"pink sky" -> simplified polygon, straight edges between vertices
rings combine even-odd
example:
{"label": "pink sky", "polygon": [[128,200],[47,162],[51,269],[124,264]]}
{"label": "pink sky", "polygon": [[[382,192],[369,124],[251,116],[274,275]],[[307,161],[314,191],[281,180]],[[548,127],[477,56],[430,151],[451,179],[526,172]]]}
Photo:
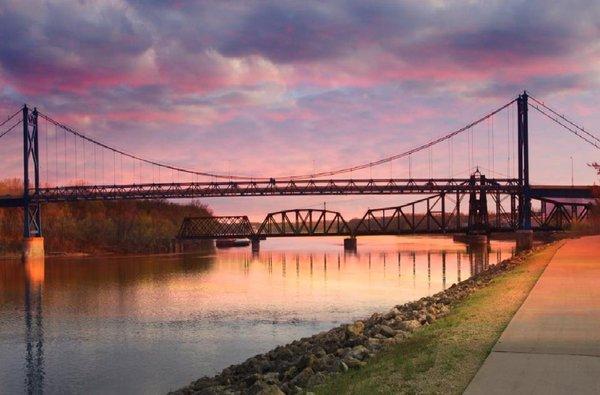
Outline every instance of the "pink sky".
{"label": "pink sky", "polygon": [[[490,2],[452,1],[359,2],[355,1],[305,2],[288,1],[232,2],[60,1],[56,2],[0,0],[0,112],[2,119],[25,102],[92,137],[141,156],[195,170],[261,176],[276,176],[321,171],[367,162],[404,151],[460,127],[527,90],[592,131],[599,132],[600,119],[596,108],[600,97],[600,3],[585,1],[494,1]],[[573,157],[575,183],[595,183],[598,178],[586,163],[600,160],[597,150],[533,113],[530,119],[532,182],[571,184],[571,157]],[[324,198],[208,199],[217,214],[249,214],[256,217],[273,210],[320,205]],[[397,203],[398,197],[349,197],[327,197],[328,207],[352,216],[372,207]],[[494,171],[507,174],[508,116],[505,112],[494,119]],[[19,176],[18,135],[0,148],[6,177]],[[491,167],[487,137],[491,123],[474,130],[476,149],[474,164]],[[432,177],[450,175],[447,144],[432,151]],[[407,160],[372,169],[372,177],[408,177]],[[467,171],[466,137],[455,140],[454,174]],[[413,176],[429,177],[428,152],[413,157]],[[370,177],[369,170],[352,177]]]}

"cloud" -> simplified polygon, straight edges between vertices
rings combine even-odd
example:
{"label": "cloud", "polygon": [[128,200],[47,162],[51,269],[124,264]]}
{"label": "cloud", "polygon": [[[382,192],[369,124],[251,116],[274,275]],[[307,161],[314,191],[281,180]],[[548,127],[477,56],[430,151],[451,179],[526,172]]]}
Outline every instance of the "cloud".
{"label": "cloud", "polygon": [[74,0],[22,2],[6,0],[0,4],[0,106],[4,113],[26,101],[94,136],[148,156],[201,169],[224,170],[228,159],[243,173],[311,172],[313,159],[321,171],[393,154],[464,123],[527,88],[539,96],[549,97],[595,121],[588,102],[599,101],[600,29],[600,3],[583,1],[406,1],[260,1],[226,2],[108,0],[103,2]]}

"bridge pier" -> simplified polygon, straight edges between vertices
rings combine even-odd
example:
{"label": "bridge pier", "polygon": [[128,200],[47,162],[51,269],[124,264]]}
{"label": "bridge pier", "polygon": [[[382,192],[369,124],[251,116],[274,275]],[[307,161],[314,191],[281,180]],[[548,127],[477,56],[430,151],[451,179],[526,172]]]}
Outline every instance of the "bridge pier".
{"label": "bridge pier", "polygon": [[45,256],[44,241],[43,237],[37,236],[39,237],[25,237],[23,241],[23,247],[22,256],[24,260],[42,258]]}
{"label": "bridge pier", "polygon": [[344,250],[347,251],[356,251],[357,249],[357,241],[356,237],[351,237],[349,238],[345,238],[344,241]]}
{"label": "bridge pier", "polygon": [[533,247],[533,230],[517,230],[515,234],[516,238],[516,245],[517,251],[522,251],[530,249]]}
{"label": "bridge pier", "polygon": [[251,238],[251,251],[255,253],[258,253],[260,249],[260,238]]}

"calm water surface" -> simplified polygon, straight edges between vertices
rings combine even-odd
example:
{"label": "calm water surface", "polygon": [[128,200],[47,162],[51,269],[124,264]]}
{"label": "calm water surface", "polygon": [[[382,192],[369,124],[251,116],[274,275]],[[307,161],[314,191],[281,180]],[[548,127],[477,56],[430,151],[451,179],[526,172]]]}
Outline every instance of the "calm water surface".
{"label": "calm water surface", "polygon": [[386,311],[394,305],[435,293],[511,255],[514,247],[512,242],[492,242],[489,249],[470,250],[448,238],[426,237],[360,237],[357,255],[343,254],[341,238],[274,239],[262,242],[260,255],[253,257],[248,249],[220,250],[211,255],[81,258],[52,258],[28,266],[16,261],[0,261],[0,393],[44,392],[51,393],[161,393],[178,388],[203,375],[216,373],[224,367],[288,342],[379,311]]}

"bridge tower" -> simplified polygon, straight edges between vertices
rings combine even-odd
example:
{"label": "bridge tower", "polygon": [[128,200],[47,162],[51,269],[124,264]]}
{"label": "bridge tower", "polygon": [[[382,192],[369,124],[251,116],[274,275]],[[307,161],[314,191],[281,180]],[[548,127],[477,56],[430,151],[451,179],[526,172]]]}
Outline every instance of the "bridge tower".
{"label": "bridge tower", "polygon": [[[32,112],[25,104],[22,109],[23,141],[23,160],[24,165],[23,190],[23,198],[22,202],[23,206],[24,233],[23,258],[38,258],[44,256],[44,240],[42,236],[41,219],[41,213],[39,201],[36,198],[32,203],[32,197],[37,197],[40,188],[39,165],[38,124],[38,113],[35,107]],[[33,172],[33,195],[30,194],[30,182],[31,172]]]}
{"label": "bridge tower", "polygon": [[531,193],[529,179],[529,157],[528,134],[528,95],[525,90],[517,99],[518,114],[517,118],[518,126],[518,182],[521,189],[519,196],[519,229],[526,230],[531,230]]}

